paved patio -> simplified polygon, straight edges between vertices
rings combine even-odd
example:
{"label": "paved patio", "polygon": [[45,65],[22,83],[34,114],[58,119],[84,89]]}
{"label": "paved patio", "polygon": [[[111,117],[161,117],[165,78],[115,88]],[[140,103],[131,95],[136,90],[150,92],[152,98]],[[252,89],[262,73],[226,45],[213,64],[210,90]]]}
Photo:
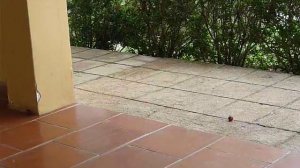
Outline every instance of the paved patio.
{"label": "paved patio", "polygon": [[196,131],[190,130],[159,122],[101,109],[80,105],[74,105],[40,117],[30,115],[9,110],[0,106],[0,167],[11,168],[67,168],[71,167],[82,168],[299,168],[300,162],[300,154],[287,151],[276,148],[244,141],[233,138]]}
{"label": "paved patio", "polygon": [[[76,94],[78,101],[84,104],[154,120],[187,128],[215,134],[220,136],[227,135],[241,139],[299,152],[300,144],[300,77],[282,73],[277,73],[251,69],[211,64],[190,63],[173,59],[166,59],[100,50],[72,47]],[[234,122],[228,122],[228,115],[234,116]]]}

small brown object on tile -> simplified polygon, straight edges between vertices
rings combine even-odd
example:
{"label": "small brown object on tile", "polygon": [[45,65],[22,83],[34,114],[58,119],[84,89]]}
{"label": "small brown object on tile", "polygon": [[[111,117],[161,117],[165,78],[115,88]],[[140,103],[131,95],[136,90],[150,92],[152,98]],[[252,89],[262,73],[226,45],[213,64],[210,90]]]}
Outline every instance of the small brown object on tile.
{"label": "small brown object on tile", "polygon": [[233,122],[234,118],[231,116],[229,116],[228,119],[229,122]]}

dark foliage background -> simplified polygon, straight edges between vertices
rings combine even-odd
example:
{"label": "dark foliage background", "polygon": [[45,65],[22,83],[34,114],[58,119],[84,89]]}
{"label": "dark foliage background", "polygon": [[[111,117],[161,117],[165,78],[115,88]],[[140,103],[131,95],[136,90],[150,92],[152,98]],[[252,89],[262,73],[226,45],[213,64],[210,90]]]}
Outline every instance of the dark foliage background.
{"label": "dark foliage background", "polygon": [[157,57],[169,57],[194,61],[210,62],[238,66],[244,66],[292,72],[300,75],[300,0],[228,0],[224,1],[216,0],[180,0],[68,0],[71,41],[72,45],[78,46],[111,50],[128,51],[140,54],[149,55]]}

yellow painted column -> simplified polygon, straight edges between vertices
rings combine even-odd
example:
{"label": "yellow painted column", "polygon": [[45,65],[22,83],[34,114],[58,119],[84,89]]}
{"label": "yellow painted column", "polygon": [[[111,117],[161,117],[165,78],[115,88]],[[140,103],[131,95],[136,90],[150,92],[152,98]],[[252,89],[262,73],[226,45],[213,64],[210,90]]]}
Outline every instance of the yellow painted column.
{"label": "yellow painted column", "polygon": [[4,67],[4,71],[7,85],[10,107],[20,110],[31,111],[38,114],[43,114],[71,104],[75,102],[73,91],[71,50],[70,48],[67,11],[67,5],[65,0],[1,0],[0,14],[1,28],[1,41],[2,59]]}

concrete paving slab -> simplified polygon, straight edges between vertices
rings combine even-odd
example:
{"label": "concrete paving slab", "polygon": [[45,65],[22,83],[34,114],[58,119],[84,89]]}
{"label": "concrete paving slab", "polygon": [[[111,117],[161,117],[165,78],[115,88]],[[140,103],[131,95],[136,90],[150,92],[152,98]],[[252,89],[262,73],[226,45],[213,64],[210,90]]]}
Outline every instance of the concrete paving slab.
{"label": "concrete paving slab", "polygon": [[92,60],[98,61],[107,62],[111,63],[116,62],[130,58],[136,56],[135,54],[127,53],[112,52],[110,53],[100,57],[95,58]]}
{"label": "concrete paving slab", "polygon": [[133,66],[141,66],[147,63],[153,62],[154,61],[158,59],[158,58],[153,57],[149,56],[145,56],[139,55],[128,59],[117,62],[119,64],[123,64]]}
{"label": "concrete paving slab", "polygon": [[297,100],[294,102],[286,106],[289,108],[300,110],[300,99],[298,100]]}
{"label": "concrete paving slab", "polygon": [[107,64],[103,62],[94,61],[90,60],[84,60],[82,61],[73,63],[73,70],[76,71],[82,71],[96,67],[101,66]]}
{"label": "concrete paving slab", "polygon": [[300,111],[298,110],[284,109],[280,109],[265,117],[259,120],[258,123],[262,125],[279,128],[294,131],[299,131],[300,133]]}
{"label": "concrete paving slab", "polygon": [[142,117],[147,118],[154,113],[161,111],[163,111],[165,108],[155,105],[126,99],[119,97],[111,96],[102,94],[98,94],[80,90],[77,89],[76,92],[77,97],[79,102],[85,104],[92,106],[109,110],[121,113],[129,114],[130,115]]}
{"label": "concrete paving slab", "polygon": [[89,48],[79,47],[71,46],[71,50],[72,54],[79,52],[86,51],[87,50],[91,50]]}
{"label": "concrete paving slab", "polygon": [[194,76],[190,75],[182,74],[167,72],[163,72],[156,74],[144,79],[143,79],[139,81],[143,83],[150,84],[159,86],[163,86],[167,87],[178,83],[191,78]]}
{"label": "concrete paving slab", "polygon": [[194,63],[182,61],[179,61],[175,64],[173,64],[168,67],[167,67],[163,69],[172,72],[184,73],[194,75],[203,75],[221,66],[221,65],[214,64],[202,63]]}
{"label": "concrete paving slab", "polygon": [[181,82],[180,83],[170,87],[174,88],[189,91],[191,91],[201,93],[212,94],[215,89],[221,85],[222,85],[228,82],[228,81],[217,79],[202,77],[194,77],[194,78]]}
{"label": "concrete paving slab", "polygon": [[295,91],[285,90],[277,88],[270,87],[258,92],[243,99],[255,102],[261,103],[278,106],[284,106],[300,97],[300,92]]}
{"label": "concrete paving slab", "polygon": [[294,135],[294,133],[292,132],[269,128],[264,127],[252,124],[249,124],[241,122],[229,122],[225,119],[215,118],[207,116],[201,116],[194,120],[193,124],[190,128],[220,135],[224,135],[236,137],[240,139],[248,140],[259,143],[269,145],[273,145],[273,146],[284,142],[288,139]]}
{"label": "concrete paving slab", "polygon": [[85,60],[84,59],[78,58],[73,58],[72,61],[73,63],[81,61]]}
{"label": "concrete paving slab", "polygon": [[240,77],[244,76],[250,73],[255,71],[255,69],[245,68],[229,66],[225,65],[226,66],[222,66],[211,71],[206,74],[202,75],[205,76],[214,78],[230,80],[236,79]]}
{"label": "concrete paving slab", "polygon": [[158,73],[161,73],[161,71],[158,71],[150,69],[139,67],[134,67],[130,69],[126,69],[120,72],[109,75],[109,76],[120,79],[135,81],[139,81],[146,78]]}
{"label": "concrete paving slab", "polygon": [[272,85],[285,79],[289,77],[290,76],[289,74],[281,73],[271,72],[258,70],[254,72],[237,79],[235,80],[238,81],[249,83],[262,85],[266,85],[267,86]]}
{"label": "concrete paving slab", "polygon": [[212,92],[212,94],[231,98],[240,99],[249,95],[257,92],[265,88],[264,86],[255,85],[243,83],[235,82],[229,82],[215,88]]}
{"label": "concrete paving slab", "polygon": [[73,57],[78,58],[87,59],[91,59],[97,57],[102,56],[106,54],[110,53],[110,51],[102,50],[94,49],[91,49],[84,51],[73,54],[72,53]]}
{"label": "concrete paving slab", "polygon": [[74,84],[76,85],[89,81],[99,78],[99,76],[95,75],[88,74],[77,72],[79,73],[74,73]]}
{"label": "concrete paving slab", "polygon": [[137,56],[132,58],[132,59],[145,62],[151,62],[155,61],[159,59],[158,57],[147,56],[143,55],[139,55]]}
{"label": "concrete paving slab", "polygon": [[104,77],[99,80],[95,80],[78,86],[78,88],[99,93],[109,94],[110,95],[123,97],[128,98],[136,98],[145,95],[145,94],[154,92],[163,88],[159,87],[153,86],[132,82],[117,79],[107,78],[109,77]]}
{"label": "concrete paving slab", "polygon": [[215,115],[220,117],[227,118],[231,115],[234,119],[235,120],[249,122],[253,123],[254,121],[263,117],[269,114],[278,109],[280,108],[278,107],[270,106],[266,105],[262,105],[258,103],[254,103],[242,101],[238,101],[225,107],[220,109],[214,113]]}
{"label": "concrete paving slab", "polygon": [[193,120],[194,120],[200,116],[200,114],[194,113],[189,112],[175,109],[167,108],[161,108],[163,109],[149,116],[149,120],[150,119],[166,123],[182,127],[184,127],[188,128],[193,126]]}
{"label": "concrete paving slab", "polygon": [[178,90],[170,89],[166,89],[160,90],[160,91],[148,94],[145,96],[138,98],[140,100],[170,107],[185,110],[196,112],[198,113],[211,114],[216,110],[224,106],[233,102],[234,100],[230,99],[222,98],[214,96],[204,95],[195,93],[191,93]]}
{"label": "concrete paving slab", "polygon": [[274,87],[277,87],[287,89],[300,91],[300,76],[291,76],[291,77],[284,80],[274,85]]}
{"label": "concrete paving slab", "polygon": [[[121,57],[117,56],[107,57],[102,55],[111,53],[110,51],[96,50],[86,50],[74,48],[73,52],[80,52],[74,55],[73,63],[102,57],[102,59],[113,62],[118,61],[120,62],[101,66],[102,67],[89,69],[87,73],[74,73],[74,81],[78,87],[91,92],[76,89],[77,98],[81,100],[84,104],[91,104],[94,106],[120,112],[145,118],[149,118],[180,126],[216,133],[220,135],[232,135],[240,138],[274,146],[298,150],[299,142],[298,134],[293,131],[283,130],[289,128],[295,130],[300,128],[297,119],[299,118],[297,110],[300,111],[300,106],[299,77],[288,74],[256,70],[251,69],[219,65],[196,63],[189,63],[181,60],[171,59],[157,58],[145,56]],[[196,75],[190,79],[181,79],[185,74]],[[280,106],[286,107],[289,112],[278,112]],[[227,119],[230,114],[236,119],[230,124]],[[275,85],[259,91],[262,85]],[[139,81],[146,80],[147,77],[149,84],[140,84]],[[151,84],[165,86],[172,88],[156,87]],[[106,78],[101,80],[100,76],[109,76],[112,78]],[[178,83],[170,87],[169,83]],[[241,81],[237,84],[231,80]],[[271,129],[272,125],[280,127]],[[221,98],[225,96],[235,99]],[[258,125],[265,123],[266,127]],[[205,94],[190,93],[192,92],[204,93]],[[249,94],[252,94],[243,98],[242,97]],[[176,76],[180,76],[178,80]],[[141,101],[148,101],[148,103]]]}
{"label": "concrete paving slab", "polygon": [[290,150],[294,152],[296,152],[300,153],[300,134],[295,134],[295,135],[283,143],[277,146],[280,148],[282,148]]}
{"label": "concrete paving slab", "polygon": [[123,71],[123,70],[133,68],[130,66],[114,64],[108,64],[106,65],[94,68],[84,71],[84,72],[93,74],[97,75],[101,75],[106,76],[111,75],[115,73]]}
{"label": "concrete paving slab", "polygon": [[142,67],[144,67],[154,69],[160,70],[165,69],[168,67],[169,67],[174,64],[178,63],[178,60],[167,58],[158,58],[158,59],[152,62],[142,65]]}

